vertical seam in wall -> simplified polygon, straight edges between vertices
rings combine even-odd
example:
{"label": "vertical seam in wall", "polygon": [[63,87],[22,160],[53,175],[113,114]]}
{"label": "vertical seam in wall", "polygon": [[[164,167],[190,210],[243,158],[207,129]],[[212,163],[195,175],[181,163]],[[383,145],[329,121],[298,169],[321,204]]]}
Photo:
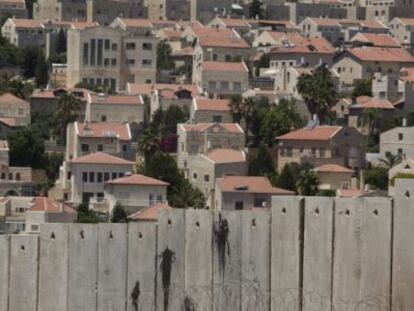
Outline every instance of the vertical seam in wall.
{"label": "vertical seam in wall", "polygon": [[100,262],[99,257],[99,249],[100,237],[99,239],[100,231],[100,227],[102,227],[98,224],[94,225],[86,225],[89,226],[96,226],[95,234],[96,234],[97,241],[96,246],[96,251],[95,249],[97,256],[96,272],[95,295],[95,310],[98,311],[99,302],[98,302],[99,282],[99,272],[100,268],[99,266]]}
{"label": "vertical seam in wall", "polygon": [[300,197],[299,202],[299,235],[299,294],[298,292],[299,300],[299,310],[302,311],[303,295],[303,276],[304,254],[304,219],[305,215],[304,211],[305,205],[305,199],[304,197]]}
{"label": "vertical seam in wall", "polygon": [[10,308],[10,289],[11,271],[11,236],[9,235],[7,236],[8,244],[8,255],[7,253],[8,258],[7,275],[8,280],[7,287],[7,294],[6,292],[7,297],[6,306],[6,310],[9,310]]}
{"label": "vertical seam in wall", "polygon": [[[37,244],[37,249],[36,268],[37,272],[36,277],[36,295],[35,310],[38,310],[39,298],[39,290],[40,268],[40,235],[38,235],[36,236]],[[42,311],[41,309],[40,311]]]}
{"label": "vertical seam in wall", "polygon": [[155,231],[155,257],[154,261],[155,267],[155,276],[154,281],[155,279],[154,286],[154,310],[158,310],[158,291],[157,287],[158,281],[158,230],[159,224],[158,222],[154,225],[155,229],[152,228],[150,229]]}
{"label": "vertical seam in wall", "polygon": [[389,293],[390,297],[389,304],[390,302],[389,310],[393,311],[393,271],[394,241],[394,222],[395,204],[395,200],[391,198],[391,213],[390,234],[390,280],[389,285],[390,283]]}
{"label": "vertical seam in wall", "polygon": [[70,227],[72,226],[66,225],[66,230],[65,230],[67,242],[67,259],[66,266],[67,264],[66,275],[66,311],[70,310],[69,309],[69,271],[70,265],[69,267],[70,249]]}
{"label": "vertical seam in wall", "polygon": [[330,288],[331,288],[330,299],[330,307],[331,311],[335,310],[334,306],[333,297],[334,285],[333,287],[334,281],[334,270],[335,250],[335,226],[336,206],[336,200],[332,198],[331,206],[332,204],[332,215],[331,219],[332,223],[331,246],[331,268],[330,266],[331,271]]}
{"label": "vertical seam in wall", "polygon": [[125,303],[124,310],[128,311],[128,283],[129,277],[128,273],[129,263],[129,232],[130,234],[129,228],[129,224],[125,224],[126,228],[125,230],[126,232],[126,242],[125,240],[126,246],[126,257],[125,274],[126,278],[125,279]]}

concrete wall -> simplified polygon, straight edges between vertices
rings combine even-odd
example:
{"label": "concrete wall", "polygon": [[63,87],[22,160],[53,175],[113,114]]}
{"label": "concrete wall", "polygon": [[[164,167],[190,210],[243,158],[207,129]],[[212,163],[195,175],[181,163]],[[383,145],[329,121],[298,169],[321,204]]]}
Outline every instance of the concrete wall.
{"label": "concrete wall", "polygon": [[414,233],[414,212],[411,198],[414,194],[414,182],[410,180],[397,180],[395,202],[387,198],[358,198],[354,199],[318,197],[274,197],[271,209],[247,211],[167,210],[161,212],[158,223],[106,224],[91,225],[87,224],[42,225],[40,236],[24,235],[0,236],[0,311],[41,310],[124,310],[177,311],[213,310],[340,311],[371,310],[380,311],[414,311],[414,278],[412,237]]}

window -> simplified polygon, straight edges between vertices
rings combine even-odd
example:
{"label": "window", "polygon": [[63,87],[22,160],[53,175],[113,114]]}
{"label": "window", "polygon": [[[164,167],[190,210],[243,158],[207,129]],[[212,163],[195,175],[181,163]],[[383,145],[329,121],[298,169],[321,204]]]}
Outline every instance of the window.
{"label": "window", "polygon": [[235,209],[238,210],[243,210],[243,202],[241,201],[236,201],[235,204]]}
{"label": "window", "polygon": [[111,178],[112,177],[111,179],[114,180],[112,179],[117,179],[117,172],[112,172]]}
{"label": "window", "polygon": [[123,144],[125,145],[122,145],[122,151],[125,152],[127,151],[127,145]]}
{"label": "window", "polygon": [[145,67],[150,67],[152,64],[152,60],[148,59],[143,59],[142,62],[142,66]]}
{"label": "window", "polygon": [[116,84],[116,80],[114,79],[110,79],[110,88],[113,90],[115,90]]}
{"label": "window", "polygon": [[212,56],[213,61],[217,61],[218,59],[218,55],[217,54],[213,54],[213,58]]}
{"label": "window", "polygon": [[127,66],[128,65],[134,66],[135,64],[135,59],[127,59],[126,62]]}
{"label": "window", "polygon": [[89,152],[89,145],[87,144],[81,144],[81,151],[84,152]]}
{"label": "window", "polygon": [[154,196],[155,195],[151,194],[149,196],[149,204],[150,206],[153,205],[154,201]]}
{"label": "window", "polygon": [[287,157],[291,157],[293,152],[292,151],[292,147],[287,147],[286,150],[286,155]]}
{"label": "window", "polygon": [[67,180],[70,180],[71,178],[71,172],[67,172]]}
{"label": "window", "polygon": [[159,203],[163,201],[162,196],[163,195],[157,195],[157,202]]}
{"label": "window", "polygon": [[234,82],[233,85],[233,90],[236,91],[241,91],[241,83],[239,82]]}
{"label": "window", "polygon": [[398,150],[398,154],[401,158],[403,154],[403,149],[399,148]]}
{"label": "window", "polygon": [[95,64],[95,55],[96,45],[96,41],[95,39],[91,39],[90,42],[91,51],[90,52],[90,64],[94,66]]}
{"label": "window", "polygon": [[83,46],[83,64],[86,65],[88,64],[88,57],[89,47],[88,43],[84,43]]}
{"label": "window", "polygon": [[114,43],[112,45],[112,51],[117,51],[117,45],[118,44]]}
{"label": "window", "polygon": [[320,158],[324,158],[325,156],[325,148],[320,148],[319,152]]}
{"label": "window", "polygon": [[98,66],[102,66],[103,56],[103,40],[101,39],[96,40],[98,41],[97,45],[98,51],[97,60],[97,64]]}
{"label": "window", "polygon": [[227,81],[221,81],[220,84],[220,88],[223,90],[228,90],[229,88],[229,82]]}
{"label": "window", "polygon": [[316,153],[316,148],[314,147],[312,147],[311,150],[312,155],[315,155]]}
{"label": "window", "polygon": [[95,173],[93,172],[89,172],[89,181],[90,183],[94,183],[95,181]]}
{"label": "window", "polygon": [[87,172],[83,172],[82,177],[83,182],[88,182],[88,176]]}
{"label": "window", "polygon": [[198,178],[197,173],[193,173],[193,179],[196,180]]}
{"label": "window", "polygon": [[102,172],[98,172],[97,175],[97,181],[98,183],[102,183],[103,179],[102,178]]}
{"label": "window", "polygon": [[6,174],[5,173],[1,173],[1,178],[2,180],[6,179]]}
{"label": "window", "polygon": [[142,47],[144,51],[145,50],[152,50],[152,43],[143,43]]}
{"label": "window", "polygon": [[104,175],[104,180],[105,182],[109,180],[110,179],[110,175],[109,172],[105,172]]}
{"label": "window", "polygon": [[127,42],[126,45],[126,49],[129,50],[134,50],[136,49],[136,45],[135,42]]}
{"label": "window", "polygon": [[226,62],[230,62],[231,60],[231,55],[225,55],[225,60]]}
{"label": "window", "polygon": [[108,39],[106,39],[104,45],[105,50],[109,50],[110,48],[110,40]]}
{"label": "window", "polygon": [[108,59],[110,58],[105,58],[104,61],[104,65],[105,67],[109,67],[110,60]]}
{"label": "window", "polygon": [[266,203],[265,199],[263,198],[255,198],[254,201],[254,207],[265,207]]}
{"label": "window", "polygon": [[210,178],[209,180],[209,175],[205,174],[207,175],[204,175],[204,180],[205,182],[209,182]]}
{"label": "window", "polygon": [[[107,117],[104,115],[102,115],[101,118],[101,122],[106,122],[107,121]],[[105,79],[106,81],[106,82],[109,80]],[[99,144],[98,147],[99,149]],[[107,86],[107,82],[106,84]]]}
{"label": "window", "polygon": [[398,140],[401,140],[399,141],[403,140],[403,133],[399,133],[398,136]]}
{"label": "window", "polygon": [[111,61],[111,65],[112,67],[116,66],[117,62],[116,58],[112,58]]}
{"label": "window", "polygon": [[39,225],[31,225],[31,231],[39,231]]}
{"label": "window", "polygon": [[222,116],[220,115],[213,115],[212,120],[214,123],[221,123],[222,121]]}
{"label": "window", "polygon": [[216,89],[216,81],[209,81],[208,84],[209,89]]}

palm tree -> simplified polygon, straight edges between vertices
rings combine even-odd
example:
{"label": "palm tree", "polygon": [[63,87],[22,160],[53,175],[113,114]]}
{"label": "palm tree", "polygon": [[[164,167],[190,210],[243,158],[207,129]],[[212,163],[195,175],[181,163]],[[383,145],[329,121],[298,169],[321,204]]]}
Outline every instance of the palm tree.
{"label": "palm tree", "polygon": [[318,178],[312,170],[308,169],[307,170],[303,170],[299,175],[298,179],[296,183],[296,186],[298,194],[307,196],[311,196],[315,195],[318,191],[319,180]]}
{"label": "palm tree", "polygon": [[252,97],[248,97],[243,100],[241,107],[242,118],[243,118],[245,125],[245,142],[247,146],[249,141],[249,133],[253,119],[255,111],[256,105],[255,99]]}
{"label": "palm tree", "polygon": [[380,114],[380,110],[378,109],[372,108],[374,109],[364,109],[362,114],[361,123],[362,121],[362,126],[367,127],[368,131],[368,135],[370,136],[376,132],[377,130],[377,122],[379,119]]}
{"label": "palm tree", "polygon": [[385,158],[386,159],[380,159],[380,161],[388,170],[390,169],[401,162],[402,160],[402,159],[401,155],[395,155],[391,153],[386,153]]}
{"label": "palm tree", "polygon": [[57,135],[59,142],[65,144],[66,142],[66,133],[67,125],[72,122],[76,121],[80,115],[81,109],[80,101],[71,94],[63,94],[60,98],[58,102],[58,106],[54,116],[54,120],[56,125],[55,131],[55,135]]}
{"label": "palm tree", "polygon": [[138,143],[138,149],[144,156],[145,163],[147,164],[150,157],[160,150],[160,147],[158,138],[155,132],[154,132],[150,130],[146,130],[142,135]]}
{"label": "palm tree", "polygon": [[242,117],[242,107],[243,99],[241,95],[235,95],[231,97],[229,105],[231,114],[232,114],[233,120],[234,123],[238,123],[240,124]]}

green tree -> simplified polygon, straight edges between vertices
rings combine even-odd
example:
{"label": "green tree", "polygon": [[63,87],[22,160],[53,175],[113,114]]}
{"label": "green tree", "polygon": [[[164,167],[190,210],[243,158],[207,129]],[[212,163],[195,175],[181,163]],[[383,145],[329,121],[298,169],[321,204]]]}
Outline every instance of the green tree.
{"label": "green tree", "polygon": [[54,119],[55,126],[54,133],[56,136],[58,141],[62,144],[66,144],[66,132],[68,124],[77,120],[80,114],[81,110],[81,105],[79,100],[75,98],[72,94],[63,94],[59,99],[57,108],[55,112]]}
{"label": "green tree", "polygon": [[275,174],[275,169],[272,157],[266,145],[263,144],[258,148],[256,156],[249,159],[248,166],[248,172],[249,176],[271,176]]}
{"label": "green tree", "polygon": [[144,156],[145,163],[149,163],[148,162],[151,156],[160,150],[159,140],[158,139],[157,134],[149,129],[146,129],[139,139],[138,144],[138,149]]}
{"label": "green tree", "polygon": [[232,114],[234,124],[235,123],[240,123],[242,119],[242,107],[243,99],[241,95],[233,95],[230,100],[230,101],[229,105],[231,114]]}
{"label": "green tree", "polygon": [[260,76],[260,69],[263,68],[269,68],[270,66],[270,55],[266,53],[264,53],[260,58],[256,65],[255,74],[256,76]]}
{"label": "green tree", "polygon": [[300,94],[307,105],[308,109],[311,114],[318,114],[319,120],[323,121],[328,113],[331,106],[336,102],[337,98],[336,88],[331,76],[329,69],[325,65],[317,67],[312,74],[303,74],[298,78],[297,89]]}
{"label": "green tree", "polygon": [[275,182],[275,186],[285,189],[293,191],[297,190],[296,189],[296,182],[294,174],[294,170],[292,169],[292,165],[288,164],[286,164],[281,171],[277,178]]}
{"label": "green tree", "polygon": [[20,65],[22,62],[21,58],[22,56],[21,50],[19,50],[16,46],[12,44],[5,38],[0,35],[0,69],[14,67]]}
{"label": "green tree", "polygon": [[242,105],[242,116],[244,123],[245,141],[247,146],[249,143],[249,133],[251,129],[251,126],[253,122],[255,114],[256,108],[256,103],[254,98],[252,97],[248,97],[243,100]]}
{"label": "green tree", "polygon": [[373,167],[363,171],[364,179],[365,183],[377,189],[384,190],[386,190],[388,186],[388,169],[384,167]]}
{"label": "green tree", "polygon": [[22,51],[22,56],[21,63],[20,63],[24,77],[28,78],[32,78],[36,76],[37,61],[39,57],[37,56],[41,53],[39,48],[38,48],[30,46],[25,48]]}
{"label": "green tree", "polygon": [[306,169],[301,171],[297,180],[296,185],[296,190],[299,195],[312,196],[317,195],[318,191],[319,180],[314,171],[309,169]]}
{"label": "green tree", "polygon": [[44,145],[44,141],[36,131],[34,131],[30,128],[22,128],[24,129],[17,130],[10,133],[8,137],[9,147],[9,157],[11,166],[15,166],[22,167],[29,166],[33,168],[43,168],[44,164],[44,160],[43,155],[45,150]]}
{"label": "green tree", "polygon": [[256,18],[262,19],[264,14],[263,13],[263,7],[262,9],[263,3],[259,0],[252,0],[249,7],[249,17],[253,19],[257,19]]}
{"label": "green tree", "polygon": [[127,214],[123,206],[118,202],[115,205],[114,210],[113,208],[112,213],[111,222],[114,223],[123,223],[127,222]]}
{"label": "green tree", "polygon": [[175,65],[171,57],[172,51],[171,47],[166,40],[163,40],[158,43],[157,48],[157,69],[162,70],[170,70],[174,69]]}
{"label": "green tree", "polygon": [[45,59],[44,55],[42,51],[40,51],[37,55],[35,71],[36,83],[38,87],[44,87],[47,85],[48,81],[48,65]]}
{"label": "green tree", "polygon": [[366,126],[368,130],[368,135],[370,136],[376,133],[379,129],[381,111],[379,109],[373,108],[367,108],[369,109],[364,109],[362,114],[361,123],[362,126]]}
{"label": "green tree", "polygon": [[380,161],[388,170],[392,168],[396,165],[400,163],[401,163],[402,159],[400,155],[396,155],[391,153],[386,153],[385,158],[381,159],[380,160]]}
{"label": "green tree", "polygon": [[305,121],[300,114],[296,111],[295,104],[295,100],[289,100],[283,99],[279,101],[278,105],[272,108],[265,116],[261,124],[260,135],[262,138],[262,142],[271,147],[274,142],[276,137],[282,135],[291,131],[291,130],[299,128],[304,126]]}
{"label": "green tree", "polygon": [[61,28],[58,33],[57,38],[56,49],[56,53],[59,54],[66,53],[67,51],[67,43],[65,34],[62,28]]}
{"label": "green tree", "polygon": [[163,112],[163,121],[160,125],[161,135],[164,136],[171,134],[175,134],[177,131],[177,124],[179,123],[183,123],[187,121],[189,117],[189,112],[183,107],[182,109],[180,106],[176,105],[172,105],[168,107],[168,109]]}
{"label": "green tree", "polygon": [[101,221],[99,219],[93,211],[89,210],[88,204],[87,203],[83,203],[79,205],[77,209],[77,218],[76,222],[81,223],[97,223]]}
{"label": "green tree", "polygon": [[370,79],[364,79],[357,81],[355,84],[352,94],[353,97],[366,96],[372,96],[372,80]]}

